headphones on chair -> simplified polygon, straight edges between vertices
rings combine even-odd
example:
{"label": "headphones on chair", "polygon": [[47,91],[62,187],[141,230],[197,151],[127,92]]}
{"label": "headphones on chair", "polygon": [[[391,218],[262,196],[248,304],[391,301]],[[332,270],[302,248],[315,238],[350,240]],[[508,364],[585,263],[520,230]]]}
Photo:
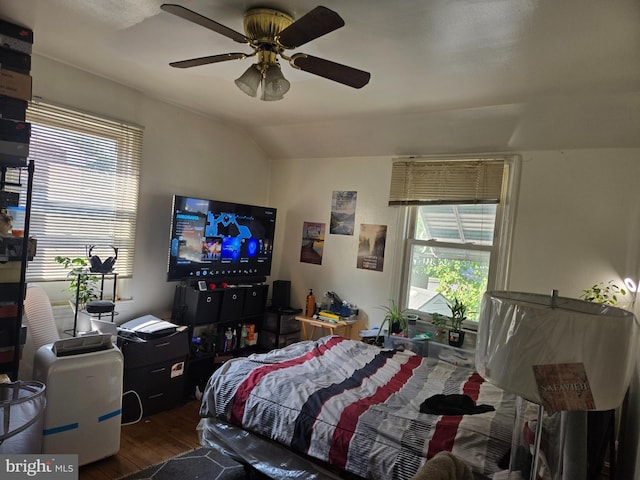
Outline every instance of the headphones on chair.
{"label": "headphones on chair", "polygon": [[117,257],[118,249],[112,246],[108,247],[114,250],[114,255],[107,258],[103,261],[96,255],[92,255],[92,251],[95,245],[91,245],[89,249],[88,255],[90,264],[90,271],[96,273],[112,273]]}

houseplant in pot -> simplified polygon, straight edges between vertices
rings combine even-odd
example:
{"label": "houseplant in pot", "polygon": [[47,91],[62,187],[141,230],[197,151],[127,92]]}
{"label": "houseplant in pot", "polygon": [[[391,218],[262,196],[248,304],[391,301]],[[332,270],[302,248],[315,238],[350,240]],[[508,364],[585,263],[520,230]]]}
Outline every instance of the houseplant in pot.
{"label": "houseplant in pot", "polygon": [[626,295],[627,291],[623,288],[613,282],[613,280],[611,280],[606,283],[601,282],[583,290],[580,298],[586,301],[609,305],[616,305],[621,301],[620,297]]}
{"label": "houseplant in pot", "polygon": [[[86,273],[89,271],[89,262],[87,257],[80,257],[72,258],[68,257],[56,256],[55,261],[63,265],[65,269],[69,269],[66,276],[70,279],[70,283],[67,289],[73,297],[70,301],[72,308],[81,310],[88,302],[97,298],[97,280]],[[78,297],[78,305],[75,305],[76,301],[76,293]]]}
{"label": "houseplant in pot", "polygon": [[466,319],[467,306],[455,296],[453,302],[447,303],[452,313],[449,319],[450,330],[449,331],[449,345],[459,347],[463,345],[465,332],[461,329],[463,321]]}
{"label": "houseplant in pot", "polygon": [[392,299],[389,306],[385,306],[379,307],[385,311],[385,315],[376,336],[375,342],[376,346],[382,343],[379,338],[384,330],[385,325],[388,325],[388,335],[406,333],[408,326],[408,321],[405,315],[405,310],[401,308],[400,304],[393,299]]}
{"label": "houseplant in pot", "polygon": [[447,325],[449,322],[449,317],[446,316],[439,313],[431,313],[431,321],[435,328],[435,332],[434,339],[439,342],[445,342],[447,331]]}

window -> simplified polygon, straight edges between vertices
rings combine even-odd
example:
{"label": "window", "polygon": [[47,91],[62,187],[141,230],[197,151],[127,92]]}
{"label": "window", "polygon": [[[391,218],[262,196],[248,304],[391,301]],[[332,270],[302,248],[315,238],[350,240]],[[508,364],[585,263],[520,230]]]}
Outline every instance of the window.
{"label": "window", "polygon": [[418,159],[401,159],[394,161],[389,205],[403,205],[407,208],[403,274],[401,284],[402,305],[415,313],[451,314],[448,304],[458,297],[467,307],[467,319],[477,321],[482,296],[486,290],[505,287],[512,209],[508,200],[515,179],[516,159],[509,157],[492,158]]}
{"label": "window", "polygon": [[26,120],[32,123],[29,157],[34,164],[34,176],[29,234],[37,239],[37,253],[27,270],[27,281],[61,280],[66,278],[66,270],[53,259],[57,256],[82,257],[87,254],[87,246],[96,245],[95,254],[102,255],[96,251],[111,246],[118,248],[117,271],[122,276],[130,276],[132,272],[139,183],[139,175],[142,146],[142,128],[41,102],[32,102],[28,108]]}

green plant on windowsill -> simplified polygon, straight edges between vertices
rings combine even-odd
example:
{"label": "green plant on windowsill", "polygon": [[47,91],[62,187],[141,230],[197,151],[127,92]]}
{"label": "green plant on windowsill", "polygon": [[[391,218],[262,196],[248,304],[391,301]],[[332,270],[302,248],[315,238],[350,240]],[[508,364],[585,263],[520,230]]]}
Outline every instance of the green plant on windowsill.
{"label": "green plant on windowsill", "polygon": [[431,314],[431,321],[435,328],[436,332],[436,339],[440,341],[444,339],[446,332],[446,327],[449,322],[449,317],[435,312]]}
{"label": "green plant on windowsill", "polygon": [[455,296],[453,302],[447,303],[452,313],[449,319],[450,328],[449,333],[449,345],[459,347],[463,345],[465,333],[462,329],[462,324],[466,318],[467,306]]}
{"label": "green plant on windowsill", "polygon": [[455,296],[453,302],[447,304],[451,310],[452,314],[449,318],[449,323],[452,330],[456,331],[460,331],[462,324],[466,318],[467,306]]}
{"label": "green plant on windowsill", "polygon": [[613,280],[611,280],[606,283],[600,282],[582,291],[580,298],[586,301],[609,305],[616,305],[620,300],[619,296],[623,296],[627,293],[625,289],[615,284]]}
{"label": "green plant on windowsill", "polygon": [[392,335],[394,333],[399,333],[406,332],[408,328],[408,321],[405,315],[406,310],[402,309],[399,303],[392,299],[391,298],[389,306],[383,306],[379,307],[386,312],[375,339],[375,343],[378,344],[378,340],[386,324],[388,324],[388,335]]}
{"label": "green plant on windowsill", "polygon": [[[82,309],[90,301],[99,297],[96,293],[97,287],[97,278],[92,277],[86,273],[89,269],[90,264],[86,257],[80,257],[72,258],[68,257],[56,256],[55,261],[63,265],[65,269],[69,269],[67,276],[70,280],[70,284],[66,289],[71,295],[71,301],[73,308]],[[78,305],[75,305],[76,299],[76,295],[78,295]]]}

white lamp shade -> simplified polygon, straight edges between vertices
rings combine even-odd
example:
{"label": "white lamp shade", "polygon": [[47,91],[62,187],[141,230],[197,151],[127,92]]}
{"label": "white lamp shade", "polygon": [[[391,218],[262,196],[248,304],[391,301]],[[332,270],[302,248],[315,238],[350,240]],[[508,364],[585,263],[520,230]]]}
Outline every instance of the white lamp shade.
{"label": "white lamp shade", "polygon": [[290,82],[284,77],[278,64],[271,64],[266,71],[263,83],[263,93],[261,99],[267,101],[281,100],[286,92],[287,93],[290,88]]}
{"label": "white lamp shade", "polygon": [[552,365],[572,363],[583,364],[595,405],[594,410],[609,410],[619,407],[622,403],[632,375],[638,343],[638,321],[633,313],[615,307],[556,296],[553,309],[551,296],[537,294],[497,291],[485,293],[481,307],[476,355],[476,367],[479,374],[492,383],[537,404],[543,404],[533,370],[533,365]]}
{"label": "white lamp shade", "polygon": [[248,95],[252,97],[256,97],[258,87],[262,79],[262,75],[256,64],[249,67],[239,78],[235,80],[235,83],[238,88]]}

